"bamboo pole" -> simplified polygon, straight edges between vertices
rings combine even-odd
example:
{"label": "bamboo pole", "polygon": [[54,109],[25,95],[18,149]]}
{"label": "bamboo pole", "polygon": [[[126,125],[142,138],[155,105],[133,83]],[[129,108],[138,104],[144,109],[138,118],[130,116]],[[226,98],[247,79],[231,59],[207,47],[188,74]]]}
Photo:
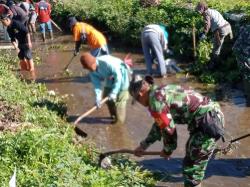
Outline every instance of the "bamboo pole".
{"label": "bamboo pole", "polygon": [[196,30],[195,25],[193,22],[192,32],[193,46],[193,56],[195,60],[197,55],[196,50]]}

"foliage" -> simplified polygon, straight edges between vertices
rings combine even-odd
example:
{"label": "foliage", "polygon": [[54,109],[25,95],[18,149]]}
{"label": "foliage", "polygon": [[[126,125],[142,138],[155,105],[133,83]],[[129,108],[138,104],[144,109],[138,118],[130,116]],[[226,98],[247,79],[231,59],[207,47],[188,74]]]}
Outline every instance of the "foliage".
{"label": "foliage", "polygon": [[[202,17],[195,12],[194,9],[199,0],[169,0],[161,1],[160,5],[156,7],[152,7],[144,8],[140,6],[139,1],[135,0],[106,0],[102,1],[94,0],[79,0],[67,1],[59,1],[55,6],[54,16],[60,19],[65,23],[65,18],[70,15],[80,16],[87,22],[93,25],[103,32],[109,39],[112,34],[113,43],[118,43],[114,41],[119,41],[119,45],[123,45],[137,47],[141,47],[140,41],[141,31],[145,25],[154,23],[166,25],[169,33],[169,46],[173,49],[176,56],[180,57],[186,61],[189,61],[193,59],[192,38],[192,29],[194,25],[196,29],[196,39],[198,34],[202,32],[203,26]],[[250,22],[250,4],[249,0],[208,0],[208,6],[221,12],[222,14],[230,12],[235,13],[242,13],[246,14],[245,20],[239,23],[229,20],[232,26],[235,36],[237,37],[239,26]],[[197,51],[199,55],[193,70],[196,74],[204,72],[200,70],[209,60],[209,53],[211,50],[211,44],[209,44],[212,38],[211,32],[208,36],[207,43],[202,43],[198,45]],[[229,73],[232,69],[228,69]]]}
{"label": "foliage", "polygon": [[17,132],[7,131],[0,132],[0,186],[7,186],[15,167],[17,168],[17,186],[91,186],[95,187],[104,186],[154,186],[154,180],[151,173],[147,171],[143,171],[136,164],[129,162],[122,164],[117,163],[111,170],[104,170],[97,166],[97,161],[98,151],[94,148],[93,143],[84,140],[79,143],[75,142],[73,126],[65,122],[58,114],[64,116],[64,112],[65,106],[61,104],[62,98],[57,97],[53,92],[48,92],[45,86],[41,84],[27,83],[18,79],[10,69],[15,69],[18,60],[14,58],[6,52],[1,54],[0,59],[0,99],[9,105],[17,106],[21,108],[21,117],[18,121],[23,128]]}

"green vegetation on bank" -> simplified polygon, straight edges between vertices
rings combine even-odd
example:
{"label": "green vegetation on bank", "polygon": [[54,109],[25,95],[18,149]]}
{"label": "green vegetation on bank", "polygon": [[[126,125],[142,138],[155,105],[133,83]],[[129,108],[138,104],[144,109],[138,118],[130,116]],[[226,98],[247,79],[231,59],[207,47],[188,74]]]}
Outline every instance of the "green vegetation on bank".
{"label": "green vegetation on bank", "polygon": [[[160,5],[156,7],[152,7],[144,8],[140,6],[139,0],[105,0],[101,1],[97,0],[75,0],[71,1],[63,0],[59,0],[54,6],[54,17],[66,27],[67,27],[66,18],[71,15],[80,16],[89,23],[100,29],[107,36],[111,37],[113,42],[119,41],[119,45],[128,46],[141,47],[140,40],[140,34],[143,27],[148,24],[155,23],[166,24],[170,35],[169,40],[169,46],[174,50],[175,54],[185,62],[193,60],[192,28],[194,24],[196,28],[196,37],[202,30],[203,26],[202,17],[195,12],[194,9],[198,1],[199,0],[162,0]],[[233,82],[238,80],[239,75],[234,56],[230,50],[226,50],[223,60],[222,68],[215,72],[210,72],[204,71],[204,66],[210,59],[209,55],[212,37],[211,31],[206,42],[201,43],[197,42],[197,50],[198,56],[195,64],[192,69],[193,73],[199,76],[203,82],[211,83],[228,81]],[[223,14],[228,13],[245,13],[245,18],[239,23],[229,20],[232,25],[233,31],[236,39],[240,26],[250,22],[250,0],[209,0],[208,3],[210,8],[215,8]],[[225,43],[224,48],[228,49],[232,47],[233,40],[231,43]],[[230,77],[224,75],[229,73],[230,71]]]}
{"label": "green vegetation on bank", "polygon": [[14,69],[17,65],[17,60],[10,55],[1,53],[0,58],[0,124],[1,128],[0,135],[0,186],[4,187],[7,186],[16,166],[17,172],[17,186],[93,186],[99,187],[103,186],[128,186],[153,186],[154,182],[152,175],[147,171],[143,171],[133,163],[129,162],[118,162],[112,169],[108,170],[101,169],[97,164],[97,151],[92,143],[76,137],[72,127],[69,123],[65,122],[64,117],[66,110],[66,106],[62,103],[62,99],[52,93],[47,91],[45,85],[25,82],[16,77]]}

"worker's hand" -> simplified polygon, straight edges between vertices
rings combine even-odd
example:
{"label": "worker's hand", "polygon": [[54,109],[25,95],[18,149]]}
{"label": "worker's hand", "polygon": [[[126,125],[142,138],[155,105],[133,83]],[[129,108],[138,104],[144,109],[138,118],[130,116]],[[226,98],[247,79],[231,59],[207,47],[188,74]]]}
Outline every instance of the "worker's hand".
{"label": "worker's hand", "polygon": [[160,156],[167,160],[171,159],[170,158],[170,156],[171,154],[166,153],[163,149],[160,154]]}
{"label": "worker's hand", "polygon": [[74,50],[74,54],[73,52],[74,56],[76,56],[80,53],[78,52],[80,51]]}
{"label": "worker's hand", "polygon": [[97,99],[95,103],[96,106],[99,110],[101,107],[101,100],[99,100]]}
{"label": "worker's hand", "polygon": [[114,101],[115,102],[117,97],[116,94],[110,94],[108,97],[109,102],[110,101]]}
{"label": "worker's hand", "polygon": [[206,37],[205,33],[201,33],[199,36],[199,40],[201,41],[206,39]]}
{"label": "worker's hand", "polygon": [[134,151],[134,155],[140,157],[142,156],[142,154],[145,150],[142,146],[138,146]]}

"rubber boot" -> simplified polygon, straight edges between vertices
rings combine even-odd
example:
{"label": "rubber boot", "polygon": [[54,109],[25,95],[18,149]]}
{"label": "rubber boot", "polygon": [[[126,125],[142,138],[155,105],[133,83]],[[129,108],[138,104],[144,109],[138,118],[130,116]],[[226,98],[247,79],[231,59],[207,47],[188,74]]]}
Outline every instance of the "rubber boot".
{"label": "rubber boot", "polygon": [[111,123],[113,124],[117,123],[117,119],[118,121],[117,116],[117,112],[115,104],[115,102],[111,101],[107,101],[107,104],[108,108],[112,121]]}
{"label": "rubber boot", "polygon": [[121,124],[121,125],[125,123],[126,115],[126,107],[118,107],[116,108],[117,112],[117,117],[116,124]]}
{"label": "rubber boot", "polygon": [[54,39],[53,36],[53,32],[52,31],[48,34],[50,34],[50,39],[53,40]]}

